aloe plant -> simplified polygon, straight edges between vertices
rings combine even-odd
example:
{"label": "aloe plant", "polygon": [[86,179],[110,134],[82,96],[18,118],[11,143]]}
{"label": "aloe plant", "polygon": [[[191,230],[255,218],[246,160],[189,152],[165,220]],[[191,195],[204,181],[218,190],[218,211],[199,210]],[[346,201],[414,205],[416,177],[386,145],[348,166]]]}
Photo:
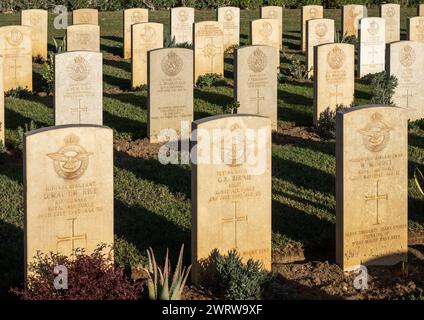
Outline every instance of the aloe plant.
{"label": "aloe plant", "polygon": [[169,251],[167,250],[163,269],[158,265],[152,248],[147,249],[149,264],[147,271],[148,273],[147,288],[148,286],[149,299],[154,300],[180,300],[182,292],[191,269],[191,265],[187,268],[182,266],[183,253],[184,249],[184,245],[182,245],[176,267],[172,277],[172,281],[170,283],[171,275],[171,269],[168,255]]}
{"label": "aloe plant", "polygon": [[422,195],[424,195],[424,191],[423,188],[422,188],[419,180],[424,181],[424,176],[422,172],[416,167],[414,171],[414,179],[418,189]]}

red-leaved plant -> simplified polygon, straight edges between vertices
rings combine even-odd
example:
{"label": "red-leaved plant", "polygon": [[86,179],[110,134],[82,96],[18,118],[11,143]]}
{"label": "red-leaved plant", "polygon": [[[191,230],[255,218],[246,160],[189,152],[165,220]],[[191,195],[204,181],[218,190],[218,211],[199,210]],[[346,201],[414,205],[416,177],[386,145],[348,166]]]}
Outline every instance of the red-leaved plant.
{"label": "red-leaved plant", "polygon": [[[123,272],[114,268],[113,264],[105,253],[106,245],[101,245],[90,255],[86,255],[83,250],[77,250],[71,258],[53,253],[47,254],[38,253],[33,262],[29,267],[29,274],[26,285],[24,289],[14,288],[10,291],[23,299],[32,300],[134,300],[140,298],[143,290],[143,282],[135,282],[125,276]],[[54,280],[57,275],[53,273],[56,266],[66,266],[68,273],[68,289],[56,289],[54,285]]]}

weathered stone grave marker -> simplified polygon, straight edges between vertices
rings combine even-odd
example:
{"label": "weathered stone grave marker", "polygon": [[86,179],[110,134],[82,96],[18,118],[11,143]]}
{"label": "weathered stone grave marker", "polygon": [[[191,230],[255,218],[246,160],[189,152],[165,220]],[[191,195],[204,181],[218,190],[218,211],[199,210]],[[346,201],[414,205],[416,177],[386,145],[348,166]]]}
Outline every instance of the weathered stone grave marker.
{"label": "weathered stone grave marker", "polygon": [[67,51],[74,51],[83,50],[100,52],[100,28],[98,25],[86,24],[78,24],[78,25],[67,26],[66,38],[67,40]]}
{"label": "weathered stone grave marker", "polygon": [[194,59],[195,63],[194,68],[194,81],[196,82],[200,76],[211,73],[222,75],[224,74],[224,31],[222,23],[214,21],[205,21],[194,24]]}
{"label": "weathered stone grave marker", "polygon": [[132,25],[137,23],[148,22],[149,13],[148,9],[137,8],[128,9],[124,10],[124,49],[123,56],[125,60],[131,58],[131,29]]}
{"label": "weathered stone grave marker", "polygon": [[234,98],[241,104],[236,112],[244,114],[254,114],[264,116],[271,119],[271,126],[273,130],[277,130],[277,75],[275,72],[275,62],[277,59],[275,48],[268,46],[247,46],[237,49],[235,55],[235,65]]}
{"label": "weathered stone grave marker", "polygon": [[21,25],[31,26],[32,50],[32,57],[40,57],[44,60],[48,59],[47,58],[48,26],[48,14],[47,10],[30,9],[32,10],[21,10]]}
{"label": "weathered stone grave marker", "polygon": [[376,106],[372,105],[352,108],[337,114],[336,167],[336,209],[337,213],[336,226],[336,258],[339,265],[345,270],[355,269],[360,265],[391,265],[401,261],[406,261],[408,248],[408,213],[407,209],[408,195],[408,186],[407,169],[408,158],[407,125],[405,109],[391,106]]}
{"label": "weathered stone grave marker", "polygon": [[98,52],[84,51],[73,51],[55,55],[55,80],[54,105],[55,125],[74,124],[92,124],[103,125],[103,90],[102,53]]}
{"label": "weathered stone grave marker", "polygon": [[24,140],[24,186],[25,208],[25,260],[26,270],[38,251],[47,255],[51,252],[69,256],[77,249],[84,249],[87,254],[93,252],[99,244],[113,245],[114,238],[113,225],[113,133],[109,127],[87,126],[61,126],[45,128],[25,133]]}
{"label": "weathered stone grave marker", "polygon": [[314,78],[315,76],[314,87],[314,101],[313,122],[317,126],[321,113],[328,108],[335,110],[337,106],[342,105],[347,107],[353,103],[354,97],[354,82],[355,68],[354,64],[355,58],[355,54],[354,45],[343,43],[335,43],[331,44],[326,44],[315,47]]}
{"label": "weathered stone grave marker", "polygon": [[271,124],[268,118],[251,115],[228,115],[211,117],[193,122],[192,140],[196,142],[191,157],[196,160],[192,165],[192,279],[196,283],[207,277],[206,264],[213,250],[218,250],[222,255],[233,249],[237,250],[244,261],[249,259],[260,260],[268,271],[271,267]]}
{"label": "weathered stone grave marker", "polygon": [[[175,140],[180,138],[185,135],[188,140],[191,123],[193,119],[193,51],[189,49],[179,48],[167,48],[154,50],[149,52],[148,103],[148,136],[151,143],[161,142],[167,140],[164,138]],[[175,138],[164,134],[160,134],[162,130],[173,129],[177,135]],[[188,128],[188,132],[182,132],[186,125],[182,122],[186,122]]]}

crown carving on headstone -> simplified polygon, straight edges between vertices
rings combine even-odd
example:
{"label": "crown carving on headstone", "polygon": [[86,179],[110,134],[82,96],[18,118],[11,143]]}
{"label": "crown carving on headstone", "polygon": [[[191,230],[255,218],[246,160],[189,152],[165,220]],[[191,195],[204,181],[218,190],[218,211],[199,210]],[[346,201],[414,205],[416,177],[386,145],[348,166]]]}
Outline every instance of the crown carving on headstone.
{"label": "crown carving on headstone", "polygon": [[73,134],[71,134],[66,137],[65,137],[64,141],[65,145],[73,145],[78,144],[79,140],[80,140],[79,137]]}

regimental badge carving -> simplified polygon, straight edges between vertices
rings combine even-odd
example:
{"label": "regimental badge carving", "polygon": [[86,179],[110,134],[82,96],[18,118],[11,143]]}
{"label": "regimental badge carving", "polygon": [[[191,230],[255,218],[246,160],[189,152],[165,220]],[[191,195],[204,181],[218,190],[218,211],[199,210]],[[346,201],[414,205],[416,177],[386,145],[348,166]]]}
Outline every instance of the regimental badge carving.
{"label": "regimental badge carving", "polygon": [[325,23],[321,23],[317,24],[317,25],[315,29],[315,33],[319,38],[320,36],[320,38],[325,36],[327,32],[327,27]]}
{"label": "regimental badge carving", "polygon": [[14,28],[7,34],[6,39],[7,41],[11,46],[16,47],[20,45],[23,41],[23,37],[24,37],[22,32],[16,28]]}
{"label": "regimental badge carving", "polygon": [[173,51],[171,51],[162,59],[161,66],[162,71],[169,77],[173,77],[179,74],[181,71],[183,67],[183,60]]}
{"label": "regimental badge carving", "polygon": [[327,62],[331,69],[340,69],[343,65],[346,59],[346,55],[345,55],[344,51],[337,46],[335,46],[327,55]]}
{"label": "regimental badge carving", "polygon": [[394,7],[390,7],[388,8],[386,13],[387,17],[392,18],[394,17],[395,13],[395,9]]}
{"label": "regimental badge carving", "polygon": [[309,15],[310,19],[314,19],[317,15],[317,9],[315,8],[310,8],[309,11]]}
{"label": "regimental badge carving", "polygon": [[47,154],[47,157],[51,158],[53,162],[54,169],[57,175],[66,180],[74,180],[80,178],[85,172],[89,164],[89,157],[94,154],[92,152],[88,152],[79,144],[79,139],[75,134],[71,134],[64,138],[64,146],[60,148],[57,152]]}
{"label": "regimental badge carving", "polygon": [[266,55],[263,51],[258,48],[252,52],[248,58],[248,65],[250,70],[256,73],[262,72],[265,69],[267,65],[267,59]]}
{"label": "regimental badge carving", "polygon": [[88,62],[84,57],[79,55],[80,56],[75,57],[73,61],[68,64],[67,69],[67,70],[69,77],[75,81],[81,81],[85,80],[88,76],[90,71]]}
{"label": "regimental badge carving", "polygon": [[31,26],[34,26],[39,24],[41,20],[41,16],[40,15],[36,13],[32,13],[31,15],[30,13],[30,20]]}
{"label": "regimental badge carving", "polygon": [[224,19],[228,22],[233,20],[234,18],[234,14],[232,10],[231,9],[227,9],[224,14]]}
{"label": "regimental badge carving", "polygon": [[246,138],[242,130],[238,124],[234,124],[230,126],[231,136],[231,142],[230,146],[223,145],[224,151],[223,158],[223,162],[227,165],[231,167],[235,167],[243,165],[246,160]]}
{"label": "regimental badge carving", "polygon": [[268,17],[271,19],[277,19],[277,14],[275,10],[271,10],[270,12],[269,10]]}
{"label": "regimental badge carving", "polygon": [[188,13],[185,11],[179,11],[178,14],[178,19],[181,23],[185,23],[188,19]]}
{"label": "regimental badge carving", "polygon": [[81,21],[85,24],[86,24],[90,23],[91,19],[91,17],[89,13],[83,13],[81,17]]}
{"label": "regimental badge carving", "polygon": [[143,40],[147,43],[149,43],[153,42],[156,36],[156,32],[155,28],[152,27],[147,25],[148,26],[145,26],[141,32],[141,36]]}
{"label": "regimental badge carving", "polygon": [[416,55],[414,50],[411,46],[407,44],[400,50],[399,60],[402,66],[407,67],[409,67],[413,65],[416,59]]}
{"label": "regimental badge carving", "polygon": [[267,39],[271,36],[273,29],[271,24],[267,22],[263,22],[261,27],[259,31],[259,33],[263,39]]}
{"label": "regimental badge carving", "polygon": [[372,21],[369,26],[367,30],[370,35],[373,36],[377,35],[379,31],[379,26],[377,22],[373,21]]}
{"label": "regimental badge carving", "polygon": [[418,24],[416,26],[417,31],[419,34],[423,34],[424,32],[424,19],[420,19],[418,22]]}
{"label": "regimental badge carving", "polygon": [[390,138],[390,133],[393,129],[384,122],[383,117],[380,113],[374,113],[371,118],[367,125],[363,129],[357,130],[363,137],[363,144],[369,151],[374,152],[379,152],[385,149],[389,142]]}
{"label": "regimental badge carving", "polygon": [[142,12],[138,11],[134,11],[131,16],[131,22],[134,24],[140,22],[142,22],[144,20],[144,16]]}

